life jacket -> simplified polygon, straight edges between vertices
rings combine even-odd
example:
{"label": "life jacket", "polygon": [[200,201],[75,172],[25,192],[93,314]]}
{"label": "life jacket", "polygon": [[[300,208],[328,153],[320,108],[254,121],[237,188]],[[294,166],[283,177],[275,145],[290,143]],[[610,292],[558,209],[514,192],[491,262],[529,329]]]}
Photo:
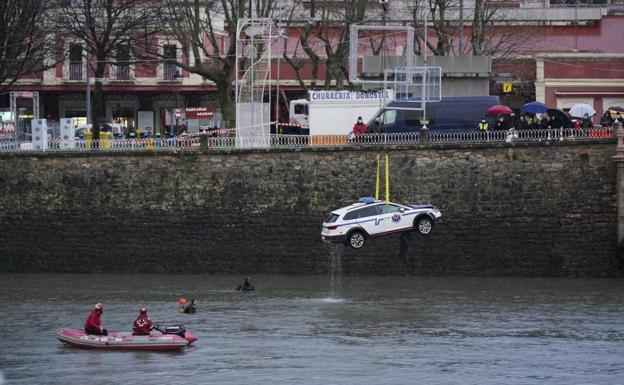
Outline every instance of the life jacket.
{"label": "life jacket", "polygon": [[148,317],[146,314],[140,314],[135,320],[133,325],[133,329],[136,334],[149,334],[152,328],[152,322]]}

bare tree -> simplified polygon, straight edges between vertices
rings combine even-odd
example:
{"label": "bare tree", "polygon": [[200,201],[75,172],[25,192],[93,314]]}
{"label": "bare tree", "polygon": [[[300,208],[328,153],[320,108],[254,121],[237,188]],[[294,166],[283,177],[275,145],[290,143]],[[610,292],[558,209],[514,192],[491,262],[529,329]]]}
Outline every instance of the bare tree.
{"label": "bare tree", "polygon": [[529,28],[522,28],[506,26],[495,26],[502,21],[506,21],[507,17],[502,14],[501,3],[490,0],[474,0],[475,2],[471,33],[469,38],[473,53],[476,55],[495,55],[499,58],[503,58],[520,51],[536,37],[536,33]]}
{"label": "bare tree", "polygon": [[24,76],[42,71],[49,67],[50,63],[46,63],[46,59],[50,57],[52,44],[48,41],[45,19],[47,4],[46,0],[1,0],[0,5],[0,89],[5,89]]}
{"label": "bare tree", "polygon": [[93,134],[96,140],[99,136],[99,126],[105,118],[105,96],[103,92],[103,78],[108,66],[120,64],[117,60],[113,60],[113,55],[118,58],[123,56],[123,64],[128,64],[131,60],[131,56],[137,47],[142,47],[158,33],[158,26],[156,22],[159,9],[153,1],[147,0],[84,0],[78,1],[56,0],[56,31],[74,41],[84,53],[89,69],[93,72],[95,79],[95,85],[92,102],[93,120]]}
{"label": "bare tree", "polygon": [[426,45],[434,55],[449,55],[452,51],[452,41],[450,31],[452,30],[451,23],[446,16],[448,10],[457,4],[457,0],[429,0],[429,4],[430,18],[433,25],[436,36],[436,45],[432,44],[430,40],[426,39]]}
{"label": "bare tree", "polygon": [[[250,0],[221,0],[209,2],[202,0],[165,0],[161,20],[165,29],[164,36],[168,44],[173,40],[181,45],[183,57],[166,58],[171,62],[181,68],[211,81],[215,84],[217,91],[217,97],[223,118],[229,127],[233,127],[235,123],[235,110],[232,97],[233,93],[232,80],[236,62],[236,36],[238,19],[251,16]],[[273,9],[274,0],[254,0],[253,7],[254,15],[258,17],[269,17]],[[164,59],[163,50],[159,47],[154,47],[151,51]]]}
{"label": "bare tree", "polygon": [[[323,87],[330,88],[333,80],[337,88],[342,88],[348,80],[349,36],[349,25],[364,20],[368,3],[366,0],[347,0],[327,2],[316,0],[309,0],[309,15],[293,12],[286,22],[288,28],[299,32],[294,52],[290,53],[284,48],[283,57],[294,69],[298,80],[303,89],[309,89],[301,73],[307,64],[311,71],[309,86],[313,88],[317,86],[322,65],[325,67]],[[305,54],[305,59],[299,56]]]}

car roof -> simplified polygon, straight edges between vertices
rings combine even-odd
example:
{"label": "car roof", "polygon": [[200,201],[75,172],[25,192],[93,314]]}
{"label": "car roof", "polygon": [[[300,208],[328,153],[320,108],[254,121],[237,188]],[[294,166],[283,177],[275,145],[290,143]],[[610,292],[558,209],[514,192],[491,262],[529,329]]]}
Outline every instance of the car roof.
{"label": "car roof", "polygon": [[392,202],[387,202],[382,200],[371,198],[360,198],[360,201],[345,207],[340,208],[331,212],[332,214],[341,215],[345,214],[345,213],[368,205],[384,203],[393,204],[401,206],[405,206]]}

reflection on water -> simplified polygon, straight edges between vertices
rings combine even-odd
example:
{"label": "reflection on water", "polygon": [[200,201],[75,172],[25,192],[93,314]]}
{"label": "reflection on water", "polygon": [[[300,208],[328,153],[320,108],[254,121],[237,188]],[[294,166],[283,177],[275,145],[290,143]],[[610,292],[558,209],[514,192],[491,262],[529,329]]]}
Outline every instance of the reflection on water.
{"label": "reflection on water", "polygon": [[[67,275],[0,275],[2,342],[0,346],[0,367],[8,384],[122,384],[131,383],[166,384],[213,383],[218,384],[415,384],[618,384],[624,376],[624,339],[623,282],[619,280],[509,279],[393,277],[342,277],[340,291],[328,298],[328,277],[253,276],[256,292],[250,296],[233,290],[242,277],[221,276]],[[157,322],[182,323],[200,336],[196,344],[183,352],[169,353],[87,351],[65,347],[55,339],[55,330],[62,327],[80,327],[94,303],[100,301],[105,304],[103,320],[108,330],[129,330],[139,307],[147,305],[151,318]],[[178,314],[177,299],[181,296],[198,298],[198,314]]]}

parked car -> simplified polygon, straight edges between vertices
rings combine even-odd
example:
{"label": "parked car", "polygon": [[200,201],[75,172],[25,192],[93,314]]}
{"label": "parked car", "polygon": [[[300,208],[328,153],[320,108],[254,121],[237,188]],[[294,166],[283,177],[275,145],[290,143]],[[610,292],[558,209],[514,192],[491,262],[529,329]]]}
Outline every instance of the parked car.
{"label": "parked car", "polygon": [[368,239],[396,233],[415,231],[423,235],[430,235],[435,223],[441,221],[441,211],[433,205],[402,205],[366,197],[360,199],[357,203],[332,211],[322,224],[321,239],[326,242],[337,243],[345,243],[356,249],[362,248]]}

